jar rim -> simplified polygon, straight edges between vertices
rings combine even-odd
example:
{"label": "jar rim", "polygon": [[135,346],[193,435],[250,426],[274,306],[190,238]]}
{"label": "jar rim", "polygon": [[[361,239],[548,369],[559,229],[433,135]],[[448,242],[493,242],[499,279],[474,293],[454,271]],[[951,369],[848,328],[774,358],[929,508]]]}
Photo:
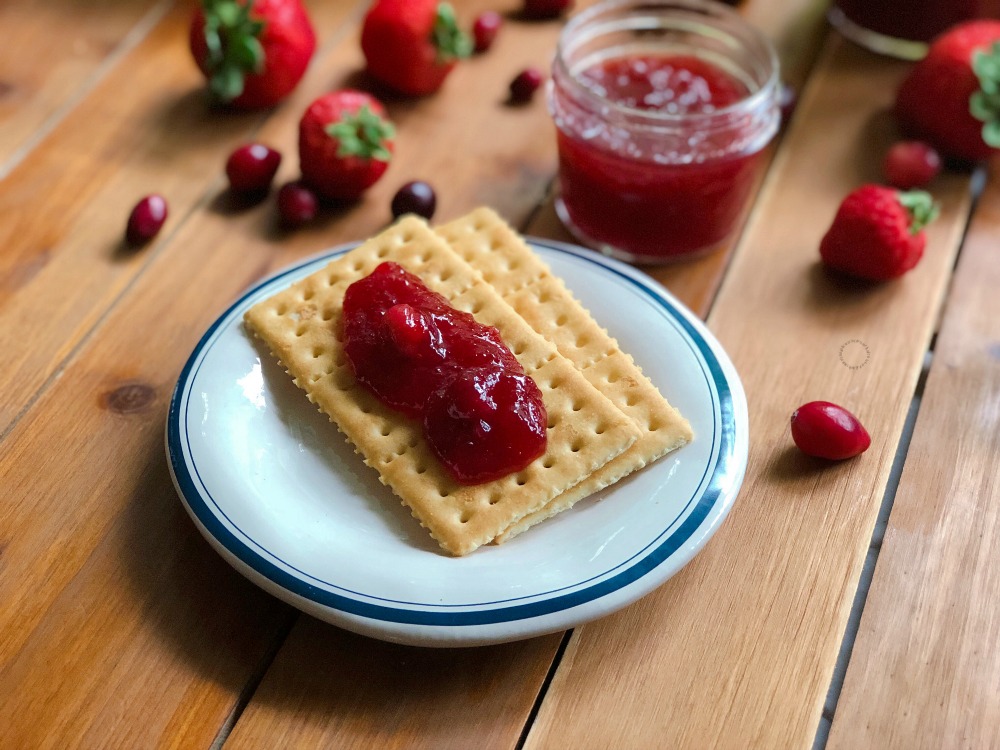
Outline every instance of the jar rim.
{"label": "jar rim", "polygon": [[[768,100],[776,97],[779,84],[779,62],[777,52],[772,42],[757,28],[748,22],[737,12],[728,6],[713,0],[603,0],[571,18],[560,33],[553,64],[556,72],[578,92],[624,116],[652,125],[668,126],[696,122],[706,123],[718,118],[724,118],[757,109]],[[710,11],[720,18],[733,22],[751,37],[765,53],[767,77],[759,87],[748,96],[711,112],[670,113],[629,106],[601,94],[584,84],[570,71],[565,59],[566,43],[572,34],[601,14],[633,5],[648,10],[661,6],[674,7],[680,10]]]}

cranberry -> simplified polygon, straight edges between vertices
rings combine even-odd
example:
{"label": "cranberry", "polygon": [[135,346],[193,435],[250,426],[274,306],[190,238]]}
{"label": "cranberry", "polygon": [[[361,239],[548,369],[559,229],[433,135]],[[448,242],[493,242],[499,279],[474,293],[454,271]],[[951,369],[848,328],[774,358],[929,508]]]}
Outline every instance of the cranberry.
{"label": "cranberry", "polygon": [[534,19],[542,19],[555,18],[570,8],[573,4],[572,0],[524,0],[523,11],[523,16]]}
{"label": "cranberry", "polygon": [[844,408],[829,402],[821,401],[813,401],[800,406],[791,416],[791,431],[793,440],[800,450],[809,455],[825,459],[838,460],[849,458],[860,454],[867,450],[871,442],[870,435],[856,417]]}
{"label": "cranberry", "polygon": [[474,22],[473,29],[474,50],[477,52],[484,52],[490,48],[502,25],[502,18],[500,14],[494,11],[485,11],[477,16]]}
{"label": "cranberry", "polygon": [[158,234],[168,216],[168,206],[166,201],[160,194],[151,194],[142,198],[133,208],[128,219],[126,231],[126,240],[129,245],[137,246],[146,243]]}
{"label": "cranberry", "polygon": [[263,144],[251,143],[242,146],[233,151],[228,158],[225,169],[232,191],[245,194],[263,193],[268,190],[282,160],[281,153]]}
{"label": "cranberry", "polygon": [[901,141],[892,146],[887,153],[883,165],[883,170],[886,180],[891,186],[903,190],[925,187],[939,172],[942,164],[940,155],[929,144],[919,141]]}
{"label": "cranberry", "polygon": [[391,205],[391,211],[394,218],[398,218],[403,215],[411,213],[427,219],[431,219],[436,209],[436,196],[434,190],[428,183],[421,181],[412,181],[402,186],[393,197]]}
{"label": "cranberry", "polygon": [[511,101],[521,103],[529,101],[540,86],[543,80],[543,75],[537,68],[529,67],[518,74],[511,82],[509,88]]}
{"label": "cranberry", "polygon": [[296,181],[284,184],[277,194],[277,204],[282,223],[287,227],[297,227],[311,220],[316,216],[318,204],[315,194],[300,182]]}

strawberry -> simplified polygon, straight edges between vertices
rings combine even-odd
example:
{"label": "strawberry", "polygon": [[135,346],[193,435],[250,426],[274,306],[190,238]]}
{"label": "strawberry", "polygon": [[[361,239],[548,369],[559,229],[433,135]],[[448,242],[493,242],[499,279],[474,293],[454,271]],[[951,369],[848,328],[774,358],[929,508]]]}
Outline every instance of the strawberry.
{"label": "strawberry", "polygon": [[369,94],[352,90],[339,90],[316,99],[305,112],[300,122],[299,133],[300,166],[304,182],[321,197],[334,200],[347,200],[359,197],[362,192],[378,180],[388,167],[394,147],[394,127],[386,120],[384,106]]}
{"label": "strawberry", "polygon": [[369,72],[376,78],[401,93],[408,95],[427,95],[437,90],[460,58],[466,57],[472,52],[472,43],[468,35],[459,29],[453,9],[448,3],[437,0],[376,0],[364,19],[361,38],[361,47],[366,59]]}
{"label": "strawberry", "polygon": [[913,268],[923,255],[926,239],[923,227],[937,216],[937,208],[929,194],[921,191],[901,192],[880,185],[865,185],[850,193],[842,203],[820,246],[820,255],[826,265],[850,275],[866,279],[881,281],[898,277]]}
{"label": "strawberry", "polygon": [[260,108],[274,105],[290,93],[302,77],[314,52],[316,43],[314,31],[300,0],[202,0],[202,6],[195,11],[190,27],[189,44],[196,63],[208,80],[210,93],[218,100],[239,108]]}
{"label": "strawberry", "polygon": [[945,156],[964,161],[977,161],[988,158],[996,147],[1000,147],[1000,21],[976,21],[957,25],[931,42],[926,58],[915,64],[897,92],[895,112],[904,130],[916,137],[930,142]]}

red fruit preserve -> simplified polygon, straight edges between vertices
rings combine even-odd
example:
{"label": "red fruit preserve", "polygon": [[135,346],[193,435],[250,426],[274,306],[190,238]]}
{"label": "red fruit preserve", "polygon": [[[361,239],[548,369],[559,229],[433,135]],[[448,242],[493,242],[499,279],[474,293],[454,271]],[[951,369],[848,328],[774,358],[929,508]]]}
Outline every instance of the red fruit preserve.
{"label": "red fruit preserve", "polygon": [[1000,19],[1000,0],[837,0],[829,12],[830,21],[842,32],[852,40],[874,51],[907,59],[918,59],[926,53],[926,43],[949,28],[961,22],[977,19]]}
{"label": "red fruit preserve", "polygon": [[453,309],[444,297],[429,290],[417,276],[388,261],[347,289],[343,306],[344,348],[356,378],[385,404],[422,421],[425,438],[438,459],[460,484],[474,484],[497,479],[520,470],[545,452],[547,415],[540,390],[503,342],[497,329],[477,323],[472,315]]}
{"label": "red fruit preserve", "polygon": [[719,247],[734,230],[748,202],[762,163],[762,151],[780,125],[777,65],[771,44],[728,8],[705,0],[667,0],[659,2],[602,2],[576,17],[564,30],[553,71],[550,105],[557,128],[560,194],[556,206],[563,223],[586,244],[631,262],[658,263],[696,255]]}

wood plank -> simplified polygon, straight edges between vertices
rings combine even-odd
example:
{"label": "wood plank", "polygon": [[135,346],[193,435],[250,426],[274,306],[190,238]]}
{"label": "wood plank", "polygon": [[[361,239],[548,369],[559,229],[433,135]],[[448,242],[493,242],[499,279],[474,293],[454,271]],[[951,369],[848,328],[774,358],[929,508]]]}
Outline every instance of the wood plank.
{"label": "wood plank", "polygon": [[168,0],[140,0],[125,3],[117,0],[95,0],[82,4],[73,0],[22,0],[0,4],[0,27],[6,31],[0,58],[0,180],[7,173],[10,162],[27,149],[82,97],[122,50],[144,34],[148,27],[170,4]]}
{"label": "wood plank", "polygon": [[[929,252],[920,267],[899,283],[863,288],[837,281],[818,266],[817,246],[843,194],[871,178],[894,131],[886,111],[905,66],[876,58],[832,37],[771,172],[708,322],[732,357],[747,389],[752,437],[747,479],[731,514],[714,539],[685,570],[652,595],[620,613],[575,631],[525,744],[529,748],[612,747],[811,747],[896,444],[938,311],[969,206],[966,177],[948,174],[933,187],[943,206],[942,218],[929,233]],[[806,459],[791,445],[786,420],[797,405],[813,399],[828,399],[852,407],[872,431],[873,445],[863,458],[834,465]],[[867,342],[873,356],[871,365],[853,370],[839,362],[839,346],[852,338]]]}
{"label": "wood plank", "polygon": [[1000,302],[995,291],[1000,285],[996,238],[1000,220],[1000,181],[994,177],[979,202],[967,235],[947,304],[918,418],[831,730],[828,748],[983,748],[1000,746],[1000,620],[995,603],[1000,580],[996,557],[1000,544],[1000,430]]}
{"label": "wood plank", "polygon": [[[357,748],[404,748],[408,750],[465,750],[472,747],[513,747],[517,742],[524,722],[562,636],[558,634],[509,644],[471,649],[426,649],[384,644],[343,632],[304,615],[282,650],[282,654],[253,698],[249,715],[239,721],[225,746],[234,748],[315,747]],[[325,666],[321,668],[302,669],[305,664]],[[518,684],[510,684],[515,674]]]}
{"label": "wood plank", "polygon": [[[0,345],[8,353],[6,365],[0,372],[0,389],[6,394],[0,406],[0,435],[132,280],[162,247],[162,242],[140,251],[129,251],[122,243],[125,222],[133,204],[145,193],[160,192],[169,200],[171,214],[163,234],[173,233],[211,185],[222,185],[222,166],[229,151],[257,129],[267,113],[228,113],[208,108],[201,77],[190,58],[185,39],[191,10],[186,4],[173,9],[121,61],[41,145],[26,156],[0,186]],[[317,4],[313,17],[322,39],[336,38],[355,4]],[[326,82],[313,70],[293,98],[278,109],[291,123]]]}

